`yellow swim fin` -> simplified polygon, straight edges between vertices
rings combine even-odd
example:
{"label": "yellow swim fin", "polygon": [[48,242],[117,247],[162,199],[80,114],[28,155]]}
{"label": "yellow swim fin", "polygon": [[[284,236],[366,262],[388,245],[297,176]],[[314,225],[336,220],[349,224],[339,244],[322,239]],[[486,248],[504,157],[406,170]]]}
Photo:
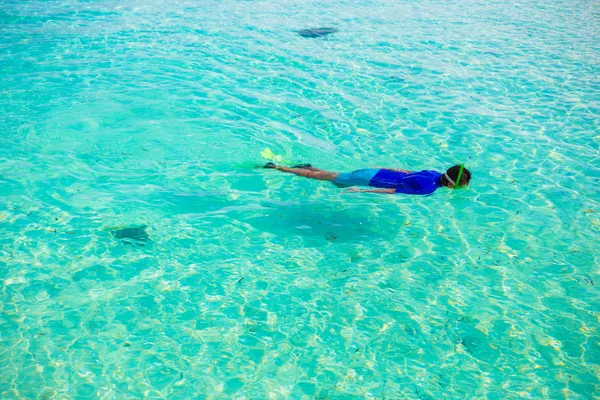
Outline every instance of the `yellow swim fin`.
{"label": "yellow swim fin", "polygon": [[267,160],[272,162],[276,162],[280,163],[284,161],[283,157],[276,154],[270,149],[269,148],[265,148],[260,154],[263,158]]}

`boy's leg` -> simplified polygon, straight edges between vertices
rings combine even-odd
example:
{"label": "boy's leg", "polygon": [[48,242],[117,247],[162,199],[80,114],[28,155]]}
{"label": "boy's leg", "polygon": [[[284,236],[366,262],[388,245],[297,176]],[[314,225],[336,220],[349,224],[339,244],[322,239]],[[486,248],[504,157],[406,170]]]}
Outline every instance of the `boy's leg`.
{"label": "boy's leg", "polygon": [[290,173],[300,176],[312,179],[327,181],[332,181],[336,179],[339,173],[335,172],[318,169],[313,167],[307,168],[290,168],[282,166],[275,166],[275,170],[276,169],[283,172]]}
{"label": "boy's leg", "polygon": [[350,172],[340,173],[318,169],[308,165],[305,168],[304,165],[299,165],[293,168],[290,168],[282,166],[269,162],[262,168],[276,169],[280,171],[312,179],[328,181],[339,187],[364,186],[370,186],[370,183],[373,178],[380,170],[380,169],[373,168],[361,169]]}

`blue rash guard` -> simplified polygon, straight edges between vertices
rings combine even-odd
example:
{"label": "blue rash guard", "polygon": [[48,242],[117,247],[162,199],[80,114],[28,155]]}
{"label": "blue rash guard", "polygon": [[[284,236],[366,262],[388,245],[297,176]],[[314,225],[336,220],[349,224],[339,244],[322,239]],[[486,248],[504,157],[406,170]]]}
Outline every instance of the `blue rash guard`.
{"label": "blue rash guard", "polygon": [[435,171],[427,170],[408,173],[395,171],[384,169],[380,169],[370,181],[369,186],[380,188],[391,188],[396,189],[396,193],[424,195],[432,194],[437,188],[441,187],[441,173]]}
{"label": "blue rash guard", "polygon": [[385,169],[361,169],[352,172],[339,174],[333,183],[340,187],[359,186],[369,186],[379,188],[389,188],[396,189],[396,193],[427,195],[432,194],[441,184],[440,178],[442,174],[438,172],[427,170],[407,173]]}

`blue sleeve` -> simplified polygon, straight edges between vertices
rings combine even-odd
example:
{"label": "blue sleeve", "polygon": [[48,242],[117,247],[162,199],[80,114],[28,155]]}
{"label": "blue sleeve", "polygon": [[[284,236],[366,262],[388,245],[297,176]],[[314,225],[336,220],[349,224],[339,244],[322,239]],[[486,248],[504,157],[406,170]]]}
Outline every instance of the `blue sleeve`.
{"label": "blue sleeve", "polygon": [[436,189],[436,187],[425,182],[417,176],[408,176],[404,178],[400,184],[396,189],[396,193],[408,194],[419,195],[428,195],[433,193]]}

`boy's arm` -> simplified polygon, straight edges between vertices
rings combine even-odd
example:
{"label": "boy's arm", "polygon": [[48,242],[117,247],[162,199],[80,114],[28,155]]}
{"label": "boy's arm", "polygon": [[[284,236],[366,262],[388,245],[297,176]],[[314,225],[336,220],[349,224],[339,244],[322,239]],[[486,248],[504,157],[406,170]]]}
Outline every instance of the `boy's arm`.
{"label": "boy's arm", "polygon": [[394,194],[396,193],[396,189],[391,188],[379,189],[372,189],[364,190],[357,188],[350,188],[346,191],[353,192],[362,192],[375,193]]}

